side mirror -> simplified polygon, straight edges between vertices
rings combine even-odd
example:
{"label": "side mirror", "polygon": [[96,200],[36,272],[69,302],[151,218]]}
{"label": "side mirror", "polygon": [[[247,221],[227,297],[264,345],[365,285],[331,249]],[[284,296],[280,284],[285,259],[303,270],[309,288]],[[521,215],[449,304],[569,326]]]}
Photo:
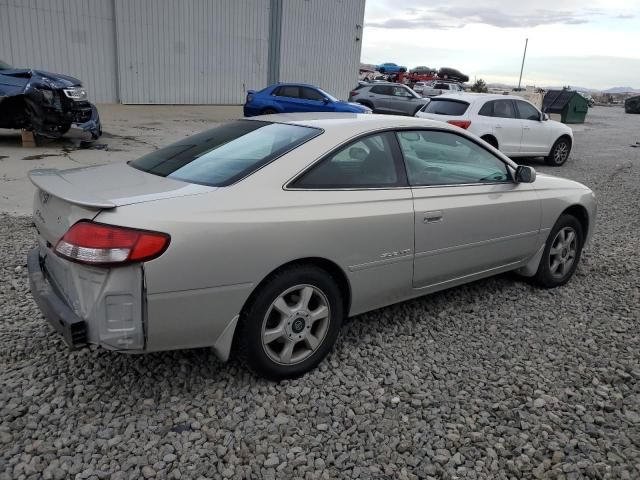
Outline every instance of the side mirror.
{"label": "side mirror", "polygon": [[330,100],[328,98],[324,97],[323,100],[322,100],[325,105],[330,103]]}
{"label": "side mirror", "polygon": [[516,168],[515,177],[515,181],[518,183],[531,183],[535,182],[536,176],[536,172],[534,168],[529,166],[523,166],[521,165]]}
{"label": "side mirror", "polygon": [[549,116],[548,114],[543,112],[541,115],[540,121],[547,121],[549,120]]}

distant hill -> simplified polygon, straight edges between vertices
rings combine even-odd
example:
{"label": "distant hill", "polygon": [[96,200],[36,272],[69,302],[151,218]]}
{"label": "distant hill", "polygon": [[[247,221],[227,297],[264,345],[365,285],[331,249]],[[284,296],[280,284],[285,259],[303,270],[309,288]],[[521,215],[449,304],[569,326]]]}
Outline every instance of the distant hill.
{"label": "distant hill", "polygon": [[604,93],[618,94],[627,93],[640,93],[640,89],[635,89],[631,87],[614,87],[601,91]]}

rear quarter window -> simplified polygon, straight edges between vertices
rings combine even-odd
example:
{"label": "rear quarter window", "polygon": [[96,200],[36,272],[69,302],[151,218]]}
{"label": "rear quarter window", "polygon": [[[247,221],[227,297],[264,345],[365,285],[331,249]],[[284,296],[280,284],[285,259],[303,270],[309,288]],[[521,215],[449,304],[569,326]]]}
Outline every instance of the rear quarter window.
{"label": "rear quarter window", "polygon": [[130,166],[145,172],[186,182],[212,186],[227,186],[245,177],[296,147],[322,133],[320,129],[296,125],[256,121],[240,120],[191,136],[173,144],[150,153],[136,160],[129,162]]}
{"label": "rear quarter window", "polygon": [[434,98],[424,108],[423,112],[441,115],[454,116],[459,116],[464,114],[467,110],[469,106],[468,102],[458,100],[440,99]]}

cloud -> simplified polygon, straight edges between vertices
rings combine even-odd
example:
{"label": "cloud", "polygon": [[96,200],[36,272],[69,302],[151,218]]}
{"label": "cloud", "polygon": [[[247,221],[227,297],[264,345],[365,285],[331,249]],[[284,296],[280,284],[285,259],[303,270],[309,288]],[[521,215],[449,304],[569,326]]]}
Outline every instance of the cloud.
{"label": "cloud", "polygon": [[418,9],[410,8],[407,16],[389,18],[382,20],[370,20],[364,24],[369,27],[392,29],[442,29],[440,30],[462,28],[468,24],[483,24],[503,28],[514,28],[533,27],[551,24],[561,24],[572,25],[589,23],[591,15],[598,15],[594,12],[589,14],[563,10],[538,9],[525,13],[517,13],[504,9],[480,6],[463,6],[455,7],[443,6]]}

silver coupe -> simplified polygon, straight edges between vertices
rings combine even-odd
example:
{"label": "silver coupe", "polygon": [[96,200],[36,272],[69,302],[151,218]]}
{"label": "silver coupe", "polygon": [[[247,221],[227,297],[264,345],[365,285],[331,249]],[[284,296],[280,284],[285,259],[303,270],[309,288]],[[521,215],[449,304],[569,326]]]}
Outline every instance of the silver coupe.
{"label": "silver coupe", "polygon": [[28,256],[31,291],[46,318],[72,348],[94,343],[115,351],[142,352],[210,346],[224,362],[233,353],[257,374],[274,379],[298,376],[317,365],[331,351],[345,318],[443,289],[512,270],[546,288],[564,285],[576,270],[582,250],[594,230],[596,207],[593,192],[575,181],[538,174],[530,166],[518,166],[493,147],[458,127],[419,118],[350,114],[310,113],[266,116],[234,121],[189,137],[130,162],[78,169],[32,171],[30,177],[35,186],[34,215],[38,244]]}

